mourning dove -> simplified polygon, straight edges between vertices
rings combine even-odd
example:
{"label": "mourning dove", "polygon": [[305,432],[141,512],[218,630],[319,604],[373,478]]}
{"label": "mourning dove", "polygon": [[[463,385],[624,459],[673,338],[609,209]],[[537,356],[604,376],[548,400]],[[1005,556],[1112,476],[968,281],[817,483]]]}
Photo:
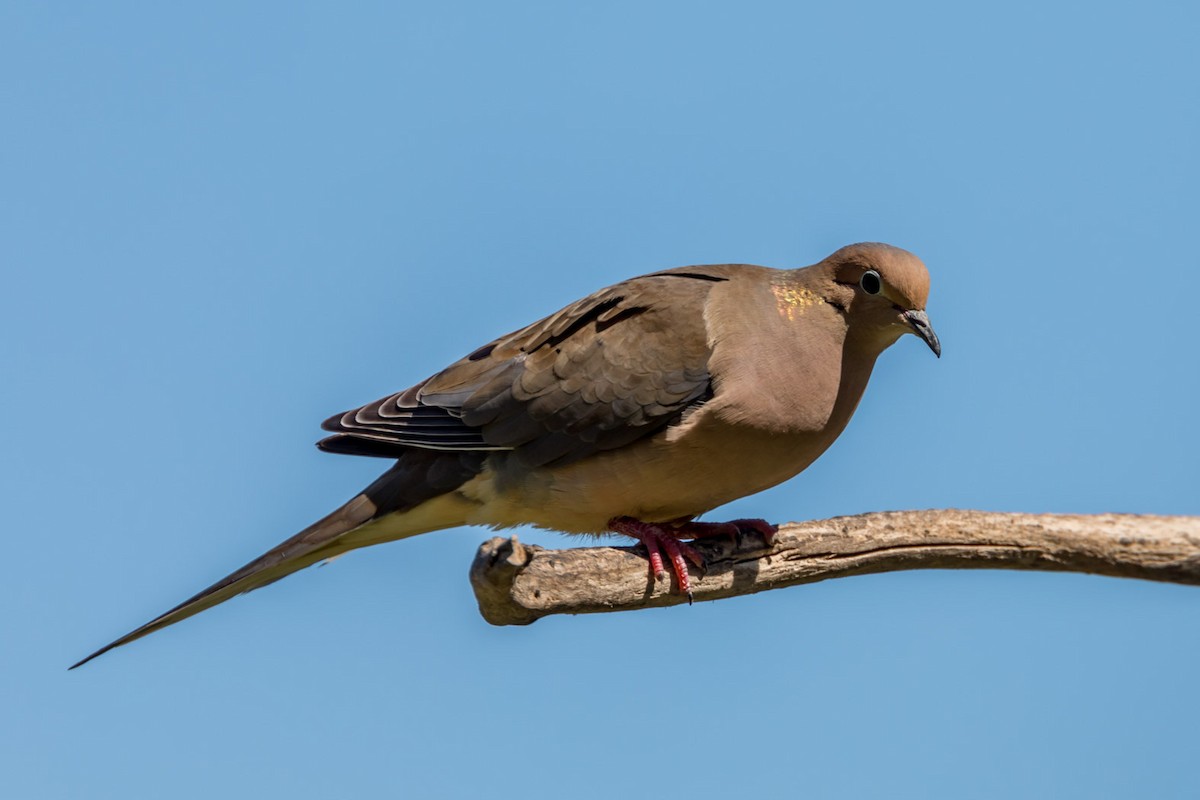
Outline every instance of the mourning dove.
{"label": "mourning dove", "polygon": [[496,339],[415,386],[325,421],[324,451],[395,459],[395,463],[369,487],[336,511],[173,609],[111,643],[74,665],[313,564],[358,548],[466,524],[502,528],[525,524],[576,534],[622,533],[645,543],[654,576],[665,576],[661,552],[666,551],[681,591],[691,591],[686,559],[699,560],[682,539],[741,528],[756,529],[769,537],[774,528],[760,519],[721,524],[694,522],[695,517],[727,502],[771,487],[803,471],[843,432],[862,395],[878,355],[907,332],[917,334],[940,357],[940,345],[925,312],[930,278],[922,261],[903,249],[871,242],[845,247],[813,266],[789,271],[748,265],[693,266],[653,273],[605,288],[527,327]]}

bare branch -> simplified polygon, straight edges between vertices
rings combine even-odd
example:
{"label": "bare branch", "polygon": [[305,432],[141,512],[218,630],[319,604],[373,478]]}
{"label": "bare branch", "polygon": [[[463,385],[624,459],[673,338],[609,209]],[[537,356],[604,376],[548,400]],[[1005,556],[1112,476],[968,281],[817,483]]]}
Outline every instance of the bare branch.
{"label": "bare branch", "polygon": [[[1070,571],[1200,585],[1200,518],[1112,514],[1094,515],[1037,515],[954,510],[875,513],[783,525],[770,548],[756,535],[745,535],[741,541],[707,540],[695,544],[709,562],[706,574],[692,578],[696,601],[717,599],[851,575],[924,568],[991,568]],[[687,601],[666,581],[652,581],[640,547],[593,547],[551,551],[497,536],[481,545],[469,573],[483,617],[494,625],[523,625],[549,615],[605,612],[674,605]]]}

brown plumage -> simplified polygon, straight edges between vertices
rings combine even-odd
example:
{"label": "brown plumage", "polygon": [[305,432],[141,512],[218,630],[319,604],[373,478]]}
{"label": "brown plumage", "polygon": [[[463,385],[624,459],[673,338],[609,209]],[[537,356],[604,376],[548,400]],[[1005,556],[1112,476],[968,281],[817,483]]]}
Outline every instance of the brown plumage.
{"label": "brown plumage", "polygon": [[[498,527],[528,524],[574,533],[623,532],[643,540],[654,559],[660,545],[669,554],[682,590],[688,590],[685,556],[673,540],[704,531],[686,522],[724,503],[780,483],[806,468],[839,436],[859,402],[877,356],[905,333],[916,333],[940,356],[940,346],[924,312],[930,282],[924,265],[909,252],[880,243],[847,246],[808,269],[780,270],[748,265],[695,266],[653,273],[603,289],[526,328],[499,338],[405,391],[329,419],[323,426],[333,434],[318,444],[325,451],[397,459],[389,470],[346,505],[209,588],[74,665],[298,570],[352,549],[468,523]],[[767,533],[764,522],[747,523]]]}

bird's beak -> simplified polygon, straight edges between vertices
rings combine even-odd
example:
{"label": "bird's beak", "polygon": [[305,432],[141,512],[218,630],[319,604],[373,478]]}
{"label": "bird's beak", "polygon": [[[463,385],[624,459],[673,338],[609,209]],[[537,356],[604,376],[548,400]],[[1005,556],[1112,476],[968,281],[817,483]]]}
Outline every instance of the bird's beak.
{"label": "bird's beak", "polygon": [[921,310],[905,310],[902,315],[911,326],[916,334],[925,341],[936,356],[940,358],[941,352],[940,342],[932,327],[925,311]]}

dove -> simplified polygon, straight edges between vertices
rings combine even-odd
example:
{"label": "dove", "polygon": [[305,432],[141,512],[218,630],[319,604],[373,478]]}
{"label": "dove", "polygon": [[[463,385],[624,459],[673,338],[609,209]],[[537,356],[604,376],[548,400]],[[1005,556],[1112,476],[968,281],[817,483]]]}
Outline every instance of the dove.
{"label": "dove", "polygon": [[688,539],[740,531],[756,531],[769,540],[776,527],[760,519],[721,523],[697,521],[705,512],[790,479],[812,464],[843,432],[863,394],[878,356],[905,334],[917,335],[940,357],[942,348],[925,310],[930,279],[924,263],[907,250],[876,242],[846,246],[812,266],[789,270],[742,264],[690,266],[646,274],[600,290],[527,327],[497,338],[414,386],[326,420],[319,448],[328,452],[388,459],[394,462],[379,478],[337,510],[174,608],[89,655],[72,667],[253,589],[355,549],[467,524],[499,529],[526,524],[573,534],[619,534],[639,540],[647,550],[651,580],[666,579],[665,555],[680,591],[691,595],[688,562],[703,565]]}

